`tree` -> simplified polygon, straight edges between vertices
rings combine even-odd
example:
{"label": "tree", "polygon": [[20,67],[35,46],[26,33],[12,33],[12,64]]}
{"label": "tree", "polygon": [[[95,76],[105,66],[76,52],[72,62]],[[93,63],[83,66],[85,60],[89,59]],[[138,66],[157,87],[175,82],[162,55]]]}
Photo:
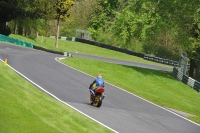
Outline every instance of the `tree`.
{"label": "tree", "polygon": [[[46,20],[54,15],[55,10],[53,10],[54,8],[54,4],[51,3],[55,0],[1,0],[0,3],[0,33],[6,34],[6,35],[10,34],[10,32],[7,26],[7,22],[12,21],[10,20],[16,21],[20,21],[24,20],[28,23],[33,20],[34,21],[38,20],[36,19],[41,19],[41,18]],[[31,28],[29,26],[31,25],[27,24],[25,25],[29,27],[27,28]],[[23,30],[24,26],[21,26],[22,28]],[[19,31],[22,33],[23,33],[23,31]],[[17,22],[14,23],[17,24]]]}
{"label": "tree", "polygon": [[74,25],[75,24],[77,29],[80,29],[87,30],[87,29],[90,25],[91,15],[93,11],[94,8],[92,7],[95,7],[97,3],[96,0],[84,0],[78,1],[76,0],[76,4],[70,9],[71,14],[69,19],[71,19],[71,21],[74,21]]}
{"label": "tree", "polygon": [[76,34],[76,27],[77,27],[76,23],[73,19],[69,19],[67,20],[62,23],[61,22],[60,30],[60,34],[61,36],[74,37]]}
{"label": "tree", "polygon": [[[143,52],[167,58],[170,58],[170,53],[172,58],[179,58],[179,53],[191,44],[189,40],[190,35],[187,27],[193,26],[195,16],[194,15],[195,11],[199,8],[198,0],[188,1],[190,0],[181,0],[177,1],[171,0],[151,0],[153,1],[145,0],[136,0],[129,3],[127,7],[121,12],[123,13],[118,13],[117,19],[114,23],[113,27],[113,31],[117,36],[120,35],[120,38],[124,40],[124,44],[125,46],[129,45],[132,39],[136,39],[143,43]],[[164,49],[167,54],[163,54]]]}
{"label": "tree", "polygon": [[105,32],[108,30],[111,24],[111,22],[113,22],[115,18],[115,10],[118,8],[119,4],[119,0],[96,0],[97,5],[92,8],[94,8],[92,14],[90,16],[90,24],[89,28],[88,28],[91,33],[94,40],[96,40],[98,35],[102,32],[104,33]]}
{"label": "tree", "polygon": [[196,79],[200,82],[200,42],[199,36],[200,30],[200,13],[199,0],[180,0],[176,1],[172,0],[134,0],[129,3],[120,14],[119,12],[117,18],[113,26],[113,31],[115,35],[120,37],[124,42],[124,46],[129,46],[131,39],[136,39],[143,43],[143,52],[146,53],[151,54],[165,58],[174,59],[178,60],[180,55],[183,51],[187,51],[189,57],[192,58],[198,59],[199,61],[197,64],[196,75]]}
{"label": "tree", "polygon": [[58,48],[58,44],[59,32],[60,20],[66,20],[68,17],[69,19],[70,13],[69,11],[71,7],[75,4],[74,0],[57,0],[56,5],[57,17],[56,15],[57,23],[57,28],[56,37],[56,41],[55,45],[57,49]]}
{"label": "tree", "polygon": [[18,0],[1,0],[0,3],[0,33],[5,35],[9,35],[10,33],[10,31],[8,27],[7,26],[6,22],[10,21],[11,19],[16,18],[18,13],[20,13],[18,14],[22,13],[21,7],[20,9],[19,6],[18,7],[20,1]]}

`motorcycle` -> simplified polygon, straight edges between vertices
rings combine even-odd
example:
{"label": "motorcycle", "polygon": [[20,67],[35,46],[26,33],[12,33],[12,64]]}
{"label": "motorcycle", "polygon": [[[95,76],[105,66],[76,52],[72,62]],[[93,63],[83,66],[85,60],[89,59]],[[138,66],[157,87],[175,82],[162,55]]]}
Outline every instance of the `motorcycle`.
{"label": "motorcycle", "polygon": [[100,87],[95,90],[95,94],[94,98],[91,97],[93,97],[91,93],[90,94],[90,104],[93,105],[93,103],[96,107],[100,107],[102,105],[102,101],[104,98],[105,97],[104,92],[106,90],[102,87]]}

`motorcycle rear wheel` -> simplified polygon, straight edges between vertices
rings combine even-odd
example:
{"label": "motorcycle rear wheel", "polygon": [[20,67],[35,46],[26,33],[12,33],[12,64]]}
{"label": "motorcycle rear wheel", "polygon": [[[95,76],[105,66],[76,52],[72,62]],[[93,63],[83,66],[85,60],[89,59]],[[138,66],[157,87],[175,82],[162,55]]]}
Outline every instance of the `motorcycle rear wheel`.
{"label": "motorcycle rear wheel", "polygon": [[93,101],[94,100],[90,99],[90,104],[93,105]]}
{"label": "motorcycle rear wheel", "polygon": [[96,98],[96,100],[97,100],[95,105],[97,106],[95,107],[100,107],[102,104],[102,100],[101,96],[98,95]]}

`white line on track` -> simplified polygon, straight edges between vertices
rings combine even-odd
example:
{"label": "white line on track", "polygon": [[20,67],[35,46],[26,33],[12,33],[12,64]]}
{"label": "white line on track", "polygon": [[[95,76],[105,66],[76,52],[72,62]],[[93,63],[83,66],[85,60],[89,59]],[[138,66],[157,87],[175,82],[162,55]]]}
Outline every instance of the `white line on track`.
{"label": "white line on track", "polygon": [[[114,85],[110,83],[106,82],[107,83],[121,90],[126,92],[139,98],[143,100],[156,106],[163,109],[176,115],[190,122],[192,122],[192,123],[197,125],[200,126],[200,124],[194,122],[176,113],[163,107],[149,101],[136,95],[125,90]],[[90,76],[93,77],[95,76],[92,76],[86,73],[72,67],[65,64],[61,62],[59,62],[59,59],[64,59],[66,58],[61,58],[57,57],[56,59],[55,57],[55,60],[62,64],[67,66],[75,70]]]}
{"label": "white line on track", "polygon": [[[77,109],[69,104],[63,101],[57,97],[46,90],[37,84],[32,81],[21,73],[12,67],[8,64],[7,65],[17,73],[27,80],[34,85],[43,91],[57,100],[62,103],[66,105],[80,113],[94,121],[107,128],[116,133],[118,133],[118,132],[111,128],[107,126],[93,118]],[[58,61],[56,57],[56,62],[57,60],[60,64],[61,62]],[[1,58],[0,60],[3,62],[4,62]]]}

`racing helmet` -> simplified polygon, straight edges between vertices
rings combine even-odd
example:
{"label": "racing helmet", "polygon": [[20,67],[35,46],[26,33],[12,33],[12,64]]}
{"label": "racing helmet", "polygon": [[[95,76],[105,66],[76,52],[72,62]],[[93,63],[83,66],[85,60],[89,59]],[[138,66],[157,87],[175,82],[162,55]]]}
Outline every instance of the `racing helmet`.
{"label": "racing helmet", "polygon": [[102,78],[102,75],[100,74],[97,75],[98,78]]}

